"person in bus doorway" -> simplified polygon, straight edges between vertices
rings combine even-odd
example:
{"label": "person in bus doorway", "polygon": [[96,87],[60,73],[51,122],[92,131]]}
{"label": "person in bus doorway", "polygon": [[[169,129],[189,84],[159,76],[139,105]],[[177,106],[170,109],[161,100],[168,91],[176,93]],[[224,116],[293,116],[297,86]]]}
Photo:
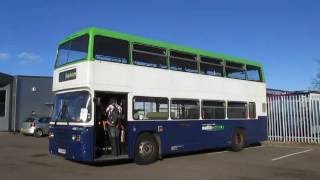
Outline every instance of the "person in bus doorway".
{"label": "person in bus doorway", "polygon": [[105,124],[106,128],[105,128],[108,132],[109,138],[111,143],[112,151],[112,155],[117,156],[120,154],[120,141],[119,137],[120,131],[120,122],[122,111],[122,110],[121,106],[117,104],[117,100],[113,98],[111,98],[109,104],[106,109],[107,120]]}

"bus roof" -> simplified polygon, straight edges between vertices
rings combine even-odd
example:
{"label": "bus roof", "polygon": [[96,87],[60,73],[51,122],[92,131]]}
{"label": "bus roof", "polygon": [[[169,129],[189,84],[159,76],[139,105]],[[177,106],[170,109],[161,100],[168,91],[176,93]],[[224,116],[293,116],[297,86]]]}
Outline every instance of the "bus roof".
{"label": "bus roof", "polygon": [[242,58],[232,56],[218,53],[211,52],[203,50],[188,47],[174,44],[161,41],[154,40],[141,37],[113,31],[107,29],[103,29],[94,27],[90,27],[85,29],[84,29],[74,33],[68,36],[63,40],[58,44],[60,44],[64,43],[69,40],[82,35],[85,34],[98,35],[120,39],[129,41],[135,43],[139,43],[158,47],[180,51],[188,53],[196,54],[202,56],[217,58],[237,63],[241,63],[251,65],[262,67],[262,64],[257,62],[252,61]]}

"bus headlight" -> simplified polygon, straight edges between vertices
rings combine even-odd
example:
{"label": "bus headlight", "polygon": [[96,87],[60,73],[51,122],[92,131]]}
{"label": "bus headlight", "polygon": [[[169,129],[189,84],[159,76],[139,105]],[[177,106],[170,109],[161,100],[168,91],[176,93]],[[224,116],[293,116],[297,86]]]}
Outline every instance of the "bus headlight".
{"label": "bus headlight", "polygon": [[54,139],[54,133],[53,132],[49,132],[48,138],[52,139],[53,137]]}
{"label": "bus headlight", "polygon": [[82,141],[81,140],[81,136],[79,135],[78,135],[73,134],[72,136],[72,140],[78,142]]}

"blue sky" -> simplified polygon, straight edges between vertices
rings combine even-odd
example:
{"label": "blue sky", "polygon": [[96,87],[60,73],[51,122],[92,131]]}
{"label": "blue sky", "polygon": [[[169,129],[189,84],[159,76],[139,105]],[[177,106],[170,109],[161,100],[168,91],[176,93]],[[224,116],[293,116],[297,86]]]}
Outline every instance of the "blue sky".
{"label": "blue sky", "polygon": [[72,0],[52,0],[48,1],[40,0],[19,1],[15,0],[2,0],[0,6],[0,72],[18,75],[52,75],[57,43],[67,35],[86,27],[93,26],[99,27],[169,42],[249,59],[261,62],[264,66],[268,87],[292,90],[308,89],[311,85],[311,81],[319,70],[316,60],[320,58],[320,1],[314,0],[270,0],[266,1],[246,0],[233,0],[227,1],[205,0],[189,1],[184,0],[166,1],[141,0],[137,1],[109,0],[94,1]]}

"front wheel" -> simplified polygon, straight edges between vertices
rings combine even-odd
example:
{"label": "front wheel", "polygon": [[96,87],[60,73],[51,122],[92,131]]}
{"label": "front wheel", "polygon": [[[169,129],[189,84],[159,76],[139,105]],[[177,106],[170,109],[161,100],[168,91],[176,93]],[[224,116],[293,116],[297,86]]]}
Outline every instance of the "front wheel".
{"label": "front wheel", "polygon": [[246,145],[246,138],[245,131],[242,129],[239,128],[235,130],[231,138],[231,150],[235,152],[238,152],[243,150],[243,149]]}
{"label": "front wheel", "polygon": [[155,138],[152,134],[143,134],[139,136],[135,146],[135,155],[134,159],[137,164],[142,164],[140,165],[149,164],[157,160],[159,151],[158,144]]}

